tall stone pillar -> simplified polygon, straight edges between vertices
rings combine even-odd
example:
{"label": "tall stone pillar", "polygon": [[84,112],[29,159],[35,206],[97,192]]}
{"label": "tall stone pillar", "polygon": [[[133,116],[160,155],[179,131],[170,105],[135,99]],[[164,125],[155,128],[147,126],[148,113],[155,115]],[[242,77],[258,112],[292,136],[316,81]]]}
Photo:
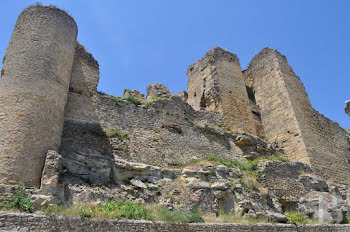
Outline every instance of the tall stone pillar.
{"label": "tall stone pillar", "polygon": [[63,11],[54,7],[40,6],[33,6],[24,10],[20,15],[17,21],[3,60],[3,68],[1,72],[0,89],[0,182],[7,184],[15,184],[20,181],[29,186],[39,186],[41,174],[47,150],[57,150],[60,143],[64,117],[64,110],[66,103],[76,45],[77,27],[73,18]]}
{"label": "tall stone pillar", "polygon": [[222,113],[224,117],[227,130],[246,132],[256,135],[255,123],[253,117],[252,111],[249,105],[249,100],[239,61],[237,56],[218,47],[215,47],[207,52],[203,58],[190,66],[187,71],[188,79],[188,98],[187,103],[191,105],[195,110],[207,110],[218,111]]}

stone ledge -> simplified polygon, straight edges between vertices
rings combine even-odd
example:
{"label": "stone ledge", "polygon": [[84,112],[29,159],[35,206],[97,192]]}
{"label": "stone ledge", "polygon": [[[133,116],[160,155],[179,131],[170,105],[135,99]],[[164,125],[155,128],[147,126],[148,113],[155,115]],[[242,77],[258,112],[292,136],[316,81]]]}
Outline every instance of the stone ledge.
{"label": "stone ledge", "polygon": [[140,220],[118,220],[98,219],[58,216],[53,216],[17,213],[12,213],[0,212],[0,231],[112,231],[129,232],[160,231],[197,231],[229,231],[244,232],[248,231],[271,232],[297,232],[330,232],[328,231],[341,232],[350,231],[350,225],[303,225],[279,224],[266,224],[262,223],[254,224],[235,224],[227,223],[223,224],[217,223],[204,223],[182,224],[174,224],[163,222],[156,222]]}

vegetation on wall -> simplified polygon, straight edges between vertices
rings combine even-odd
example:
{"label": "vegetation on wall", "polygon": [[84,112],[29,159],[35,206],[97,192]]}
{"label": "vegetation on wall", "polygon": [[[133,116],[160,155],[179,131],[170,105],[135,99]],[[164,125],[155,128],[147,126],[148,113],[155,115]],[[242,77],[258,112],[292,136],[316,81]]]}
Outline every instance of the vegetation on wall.
{"label": "vegetation on wall", "polygon": [[20,182],[17,187],[16,191],[14,195],[10,197],[5,197],[5,199],[3,199],[3,203],[0,203],[0,210],[16,210],[24,212],[28,212],[32,213],[35,211],[35,207],[33,203],[31,201],[31,197],[25,193],[25,189],[26,189],[25,185],[21,182]]}

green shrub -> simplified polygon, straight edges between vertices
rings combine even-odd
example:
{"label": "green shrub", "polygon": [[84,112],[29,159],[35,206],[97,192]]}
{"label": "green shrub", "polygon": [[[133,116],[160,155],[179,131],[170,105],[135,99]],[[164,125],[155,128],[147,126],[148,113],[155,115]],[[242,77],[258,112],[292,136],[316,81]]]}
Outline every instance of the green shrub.
{"label": "green shrub", "polygon": [[123,98],[123,99],[133,103],[136,105],[141,105],[143,103],[140,99],[136,98],[135,97],[131,95],[132,96],[126,97],[128,98]]}
{"label": "green shrub", "polygon": [[35,207],[31,201],[30,202],[31,197],[27,195],[26,195],[25,191],[26,187],[25,187],[24,183],[20,182],[18,185],[18,187],[15,194],[7,200],[7,201],[3,206],[4,209],[6,210],[13,209],[17,209],[21,211],[33,213],[35,211]]}
{"label": "green shrub", "polygon": [[156,101],[163,98],[163,95],[161,95],[152,99],[152,103],[154,101]]}
{"label": "green shrub", "polygon": [[82,208],[81,210],[80,208],[79,215],[82,217],[91,217],[92,215],[90,210],[86,208]]}
{"label": "green shrub", "polygon": [[118,137],[119,139],[123,141],[127,139],[129,139],[128,134],[119,130],[118,128],[110,128],[106,134],[107,137],[110,138]]}
{"label": "green shrub", "polygon": [[150,140],[154,142],[158,142],[159,141],[159,137],[151,137]]}
{"label": "green shrub", "polygon": [[292,211],[288,212],[284,212],[284,215],[288,217],[290,223],[299,224],[304,224],[308,222],[309,218],[301,213]]}
{"label": "green shrub", "polygon": [[173,223],[200,223],[204,222],[204,221],[201,215],[197,212],[186,212],[178,210],[175,210],[171,211],[166,208],[159,208],[157,212],[157,219],[163,221],[165,221]]}
{"label": "green shrub", "polygon": [[144,205],[135,203],[131,201],[117,201],[109,200],[100,206],[96,211],[103,215],[102,216],[109,218],[116,218],[137,219],[152,219],[152,215],[151,213]]}
{"label": "green shrub", "polygon": [[259,160],[265,160],[263,159],[268,160],[275,160],[285,162],[289,162],[288,158],[284,157],[274,156],[262,156],[257,159]]}

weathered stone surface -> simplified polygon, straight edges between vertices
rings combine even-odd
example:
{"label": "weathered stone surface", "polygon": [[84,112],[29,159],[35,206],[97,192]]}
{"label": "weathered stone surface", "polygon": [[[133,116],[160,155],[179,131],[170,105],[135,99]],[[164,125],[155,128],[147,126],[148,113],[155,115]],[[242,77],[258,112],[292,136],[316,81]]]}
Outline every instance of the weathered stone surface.
{"label": "weathered stone surface", "polygon": [[[203,158],[211,154],[215,154],[221,157],[232,159],[244,159],[241,155],[242,151],[235,145],[233,137],[222,129],[224,118],[217,112],[198,112],[177,96],[172,96],[154,101],[150,107],[141,107],[129,102],[121,101],[117,102],[111,97],[103,95],[99,95],[97,99],[98,107],[98,113],[100,120],[100,125],[106,132],[111,128],[117,128],[121,131],[128,134],[128,138],[122,141],[118,138],[112,138],[108,139],[109,147],[110,151],[103,151],[119,158],[135,162],[141,162],[156,165],[163,165],[167,166],[180,165],[196,158]],[[72,129],[67,127],[67,134],[65,129],[63,135],[61,147],[74,146],[76,150],[82,150],[81,144],[85,144],[89,141],[84,141],[80,142],[81,132],[79,131],[73,136]],[[100,149],[96,143],[96,147],[89,146],[90,149]],[[77,137],[73,141],[72,136]],[[88,137],[85,133],[83,137]]]}
{"label": "weathered stone surface", "polygon": [[217,111],[223,114],[225,121],[226,128],[232,131],[236,131],[247,132],[252,134],[256,134],[252,112],[249,105],[248,95],[245,86],[239,61],[236,55],[222,49],[223,48],[215,47],[207,52],[205,56],[200,60],[193,64],[188,69],[187,74],[189,78],[188,83],[188,98],[187,102],[196,110],[208,110]]}
{"label": "weathered stone surface", "polygon": [[322,178],[318,176],[312,175],[301,175],[299,178],[299,180],[304,186],[308,191],[313,190],[323,192],[328,192],[329,190],[328,184]]}
{"label": "weathered stone surface", "polygon": [[348,100],[344,103],[346,103],[346,105],[344,109],[346,114],[348,114],[350,117],[350,100]]}
{"label": "weathered stone surface", "polygon": [[288,219],[285,215],[278,213],[270,213],[270,212],[265,215],[265,216],[268,220],[281,223],[285,223],[289,220]]}
{"label": "weathered stone surface", "polygon": [[54,7],[38,6],[33,6],[24,10],[20,15],[17,21],[3,61],[3,74],[0,81],[0,179],[1,183],[15,183],[21,181],[30,186],[40,187],[41,171],[44,164],[47,150],[52,149],[58,149],[60,143],[63,124],[64,110],[67,98],[70,79],[76,44],[77,26],[73,19],[63,11]]}
{"label": "weathered stone surface", "polygon": [[83,45],[77,42],[71,75],[69,87],[69,91],[66,108],[65,109],[65,120],[80,120],[94,122],[98,121],[96,113],[96,107],[93,101],[93,97],[97,94],[97,87],[99,80],[99,64],[89,52],[87,52]]}
{"label": "weathered stone surface", "polygon": [[187,101],[188,97],[188,93],[186,91],[182,91],[178,93],[178,95],[183,101]]}
{"label": "weathered stone surface", "polygon": [[126,90],[125,90],[123,94],[123,98],[134,97],[138,99],[144,99],[144,94],[143,94],[137,90],[132,90],[128,89]]}
{"label": "weathered stone surface", "polygon": [[[0,89],[0,106],[4,110],[0,112],[0,181],[7,184],[0,184],[0,201],[8,201],[17,189],[16,185],[20,179],[30,185],[38,185],[41,176],[41,189],[29,188],[24,191],[31,196],[38,210],[50,204],[112,199],[121,200],[131,200],[138,203],[154,203],[162,206],[189,211],[196,209],[206,213],[232,212],[253,218],[264,217],[271,221],[286,222],[287,218],[282,213],[286,211],[295,211],[333,223],[342,223],[350,210],[349,187],[331,182],[350,184],[347,177],[350,170],[347,160],[350,135],[337,124],[322,116],[312,108],[302,84],[283,56],[276,51],[266,48],[253,59],[248,69],[242,72],[237,56],[218,47],[212,49],[199,61],[189,67],[189,95],[184,91],[175,96],[162,84],[152,84],[147,89],[147,100],[136,104],[128,97],[143,99],[144,95],[135,90],[126,90],[123,96],[129,100],[96,93],[99,77],[99,67],[97,61],[76,40],[76,27],[74,21],[62,11],[53,7],[34,6],[27,9],[20,15],[4,59]],[[255,159],[263,156],[286,156],[297,163],[262,159],[257,166],[250,167],[236,163]],[[51,150],[43,158],[41,149],[58,149],[64,117],[64,124],[59,153]],[[5,221],[0,217],[0,227],[18,225],[6,216]],[[157,226],[170,230],[185,230],[182,224],[175,228],[158,222]],[[217,227],[190,225],[193,230],[216,230]],[[139,222],[144,231],[159,229],[145,222]],[[209,161],[205,158],[213,154],[228,161]],[[126,230],[135,229],[133,222],[126,222]],[[270,226],[259,227],[260,231],[272,231]],[[24,220],[36,222],[36,216],[30,216]],[[28,230],[38,228],[34,226],[15,229]],[[305,228],[323,232],[323,228]],[[225,230],[236,228],[219,225]]]}
{"label": "weathered stone surface", "polygon": [[244,71],[244,75],[247,85],[254,90],[256,102],[260,109],[262,121],[266,137],[272,142],[276,141],[283,150],[289,159],[303,162],[309,164],[317,173],[327,180],[332,180],[338,183],[349,184],[348,172],[350,174],[350,166],[347,162],[349,155],[348,149],[350,145],[346,131],[337,124],[326,118],[318,112],[313,109],[307,94],[299,78],[288,64],[286,58],[277,51],[269,48],[264,48],[260,53],[253,58],[249,65],[248,69]]}
{"label": "weathered stone surface", "polygon": [[55,193],[58,186],[59,176],[60,176],[60,172],[62,172],[62,156],[55,151],[51,150],[49,150],[46,155],[46,158],[44,166],[42,173],[41,181],[41,185],[40,189],[43,194],[53,194]]}
{"label": "weathered stone surface", "polygon": [[264,232],[341,232],[350,231],[350,225],[306,225],[266,224],[262,223],[254,224],[208,223],[177,224],[162,222],[155,222],[140,220],[119,220],[97,219],[57,216],[51,216],[30,214],[8,213],[0,213],[0,230],[9,231],[82,231],[80,230],[89,231],[104,232],[109,231],[132,232],[142,232],[147,231],[151,232],[164,231],[182,232],[183,231],[193,232],[204,231],[217,231],[230,232],[228,231],[243,232],[255,231]]}
{"label": "weathered stone surface", "polygon": [[158,83],[153,83],[147,87],[147,100],[152,100],[159,97],[168,97],[172,95],[166,86],[163,85]]}
{"label": "weathered stone surface", "polygon": [[132,179],[131,181],[130,179],[130,183],[136,187],[143,189],[146,189],[147,188],[145,184],[141,181],[136,179]]}
{"label": "weathered stone surface", "polygon": [[276,196],[286,205],[290,202],[297,202],[300,197],[304,195],[307,191],[304,186],[299,180],[299,176],[303,174],[312,173],[312,170],[306,165],[300,162],[289,162],[275,161],[269,160],[271,161],[261,161],[261,170],[262,174],[263,182],[266,188],[273,191]]}

